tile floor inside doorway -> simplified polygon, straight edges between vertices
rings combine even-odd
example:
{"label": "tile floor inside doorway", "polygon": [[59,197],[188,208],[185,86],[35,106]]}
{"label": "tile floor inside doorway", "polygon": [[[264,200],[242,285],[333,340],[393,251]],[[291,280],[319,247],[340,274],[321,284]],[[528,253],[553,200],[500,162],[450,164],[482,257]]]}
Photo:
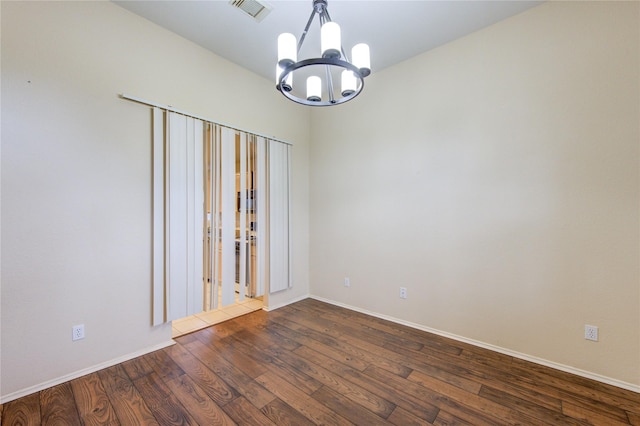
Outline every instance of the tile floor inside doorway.
{"label": "tile floor inside doorway", "polygon": [[200,313],[195,315],[172,321],[172,337],[175,338],[185,334],[193,332],[207,327],[254,311],[262,309],[263,305],[262,297],[253,299],[247,298],[243,301],[214,310]]}

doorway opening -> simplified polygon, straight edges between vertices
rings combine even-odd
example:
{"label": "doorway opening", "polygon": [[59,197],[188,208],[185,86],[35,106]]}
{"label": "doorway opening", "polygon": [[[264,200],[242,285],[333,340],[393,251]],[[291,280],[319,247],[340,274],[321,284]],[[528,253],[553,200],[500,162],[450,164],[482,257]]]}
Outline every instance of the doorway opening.
{"label": "doorway opening", "polygon": [[203,311],[191,316],[173,321],[173,337],[192,332],[223,321],[261,309],[263,305],[264,283],[264,232],[258,232],[266,218],[264,194],[266,175],[265,153],[266,145],[256,137],[231,130],[232,134],[215,125],[211,125],[206,128],[203,150],[204,207],[203,211],[205,228],[203,244]]}

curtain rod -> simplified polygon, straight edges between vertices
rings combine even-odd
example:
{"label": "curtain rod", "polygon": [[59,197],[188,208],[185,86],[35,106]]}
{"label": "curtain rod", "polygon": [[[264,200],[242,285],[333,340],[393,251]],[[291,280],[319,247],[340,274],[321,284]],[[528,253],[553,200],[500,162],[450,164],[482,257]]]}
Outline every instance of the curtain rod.
{"label": "curtain rod", "polygon": [[222,123],[217,122],[208,118],[177,109],[169,105],[165,105],[150,101],[137,97],[128,95],[123,93],[119,95],[120,98],[131,101],[155,107],[190,117],[222,126],[242,132],[248,133],[293,146],[293,143],[279,139],[274,137],[261,134]]}

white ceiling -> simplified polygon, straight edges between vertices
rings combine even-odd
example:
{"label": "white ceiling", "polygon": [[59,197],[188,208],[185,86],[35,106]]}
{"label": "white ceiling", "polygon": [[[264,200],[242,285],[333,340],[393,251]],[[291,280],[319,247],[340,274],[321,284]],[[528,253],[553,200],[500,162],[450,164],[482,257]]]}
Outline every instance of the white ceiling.
{"label": "white ceiling", "polygon": [[[341,25],[344,50],[349,53],[352,46],[361,42],[369,43],[371,54],[371,65],[373,73],[487,26],[542,3],[541,1],[471,1],[329,0],[328,10],[332,20]],[[228,0],[198,1],[115,1],[113,2],[251,71],[275,81],[275,65],[277,58],[276,37],[283,32],[291,32],[299,38],[312,11],[312,0],[268,0],[273,8],[268,16],[259,22],[230,5]],[[298,58],[305,59],[319,54],[319,24],[316,16]]]}

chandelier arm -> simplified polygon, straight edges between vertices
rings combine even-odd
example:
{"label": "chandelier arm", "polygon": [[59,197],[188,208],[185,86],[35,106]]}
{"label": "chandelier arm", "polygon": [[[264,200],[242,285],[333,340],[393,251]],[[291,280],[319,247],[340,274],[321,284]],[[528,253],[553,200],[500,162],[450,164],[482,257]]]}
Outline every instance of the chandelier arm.
{"label": "chandelier arm", "polygon": [[329,21],[329,22],[333,22],[332,21],[327,8],[326,7],[323,11],[324,15],[325,15],[325,19]]}
{"label": "chandelier arm", "polygon": [[325,66],[327,81],[328,93],[330,98],[330,102],[333,103],[335,102],[335,98],[333,90],[333,85],[332,76],[330,70],[329,65]]}
{"label": "chandelier arm", "polygon": [[343,57],[345,61],[350,62],[349,58],[348,57],[345,52],[344,48],[341,44],[341,52]]}
{"label": "chandelier arm", "polygon": [[316,10],[314,9],[311,14],[307,23],[304,29],[297,46],[297,52],[299,53],[303,43],[311,24],[316,13]]}

